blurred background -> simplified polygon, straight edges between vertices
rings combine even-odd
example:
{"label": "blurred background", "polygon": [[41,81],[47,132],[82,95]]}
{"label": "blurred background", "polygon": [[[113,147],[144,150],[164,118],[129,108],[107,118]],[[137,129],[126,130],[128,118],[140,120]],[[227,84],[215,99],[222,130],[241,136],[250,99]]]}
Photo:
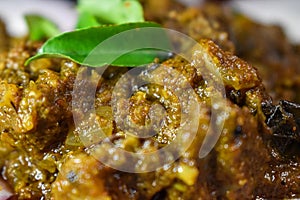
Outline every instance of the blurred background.
{"label": "blurred background", "polygon": [[[16,36],[21,36],[27,33],[27,28],[23,16],[24,14],[29,13],[41,14],[56,22],[61,30],[64,31],[73,30],[76,20],[77,13],[75,8],[76,0],[0,0],[0,18],[5,21],[9,34]],[[278,0],[233,0],[231,1],[225,1],[231,6],[244,13],[254,19],[269,24],[280,24],[285,29],[287,34],[291,41],[300,43],[300,28],[299,23],[300,15],[299,11],[300,7],[300,0],[284,0],[286,1]],[[189,6],[196,6],[201,4],[205,0],[177,0]]]}

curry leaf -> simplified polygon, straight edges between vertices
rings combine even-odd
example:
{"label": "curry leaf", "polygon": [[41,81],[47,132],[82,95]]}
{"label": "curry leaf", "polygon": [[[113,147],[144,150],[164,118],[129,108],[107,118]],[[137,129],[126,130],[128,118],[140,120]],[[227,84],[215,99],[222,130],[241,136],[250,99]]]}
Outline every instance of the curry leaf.
{"label": "curry leaf", "polygon": [[101,24],[97,21],[96,17],[89,13],[88,12],[80,11],[78,17],[76,27],[76,29],[92,27],[93,26],[97,26]]}
{"label": "curry leaf", "polygon": [[153,62],[155,58],[165,59],[169,55],[168,51],[172,49],[170,42],[164,29],[160,28],[160,25],[152,22],[138,22],[134,23],[115,25],[92,27],[84,29],[80,29],[70,32],[66,32],[48,40],[41,48],[36,55],[27,60],[25,64],[27,65],[33,60],[44,57],[55,57],[66,58],[83,65],[98,67],[111,64],[117,66],[137,66]]}
{"label": "curry leaf", "polygon": [[49,38],[54,36],[60,33],[60,32],[57,26],[51,21],[39,15],[25,15],[25,19],[29,29],[29,39],[32,40],[41,40]]}
{"label": "curry leaf", "polygon": [[140,22],[144,21],[143,10],[143,9],[139,1],[135,0],[103,0],[99,1],[91,0],[79,0],[77,9],[78,8],[79,12],[83,12],[88,13],[96,17],[99,23],[104,24],[117,24],[133,22]]}

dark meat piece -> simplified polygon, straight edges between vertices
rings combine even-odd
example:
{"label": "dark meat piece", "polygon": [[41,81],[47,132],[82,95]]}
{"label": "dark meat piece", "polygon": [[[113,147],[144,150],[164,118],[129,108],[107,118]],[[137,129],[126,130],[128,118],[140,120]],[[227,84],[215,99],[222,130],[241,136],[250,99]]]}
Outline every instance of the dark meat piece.
{"label": "dark meat piece", "polygon": [[293,139],[300,142],[300,105],[286,101],[280,101],[279,105],[272,107],[272,108],[267,114],[267,120],[266,122],[268,126],[272,128],[274,136]]}

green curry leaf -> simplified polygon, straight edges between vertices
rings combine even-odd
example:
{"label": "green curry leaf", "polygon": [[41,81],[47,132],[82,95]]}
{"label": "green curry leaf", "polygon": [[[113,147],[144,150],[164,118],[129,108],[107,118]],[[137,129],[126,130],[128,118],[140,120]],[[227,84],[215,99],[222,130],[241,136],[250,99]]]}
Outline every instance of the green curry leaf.
{"label": "green curry leaf", "polygon": [[97,21],[101,24],[117,24],[133,22],[140,22],[144,21],[143,10],[143,9],[139,1],[135,0],[103,0],[99,1],[93,0],[80,0],[78,1],[78,5],[77,7],[79,11],[79,13],[88,13],[93,16],[96,17]]}
{"label": "green curry leaf", "polygon": [[60,31],[56,25],[56,24],[49,20],[39,15],[25,15],[25,19],[29,29],[29,39],[34,41],[46,39],[54,36],[60,33]]}
{"label": "green curry leaf", "polygon": [[80,11],[78,15],[77,23],[76,25],[76,29],[86,28],[94,26],[99,26],[100,24],[97,20],[97,18],[93,15],[89,13],[84,11]]}
{"label": "green curry leaf", "polygon": [[83,65],[95,67],[100,67],[109,64],[117,66],[137,66],[153,62],[155,58],[165,59],[169,55],[168,51],[172,48],[165,31],[159,27],[161,25],[151,22],[136,22],[117,25],[102,26],[86,28],[64,33],[50,39],[42,46],[36,55],[28,59],[25,64],[28,65],[33,60],[44,57],[55,57],[66,58]]}

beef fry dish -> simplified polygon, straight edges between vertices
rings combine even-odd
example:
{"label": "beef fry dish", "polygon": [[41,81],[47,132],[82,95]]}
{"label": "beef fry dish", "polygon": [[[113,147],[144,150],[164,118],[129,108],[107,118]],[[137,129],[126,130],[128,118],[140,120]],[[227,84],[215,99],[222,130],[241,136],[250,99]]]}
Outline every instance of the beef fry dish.
{"label": "beef fry dish", "polygon": [[[154,152],[170,144],[176,137],[176,130],[180,123],[181,114],[177,108],[179,100],[162,87],[154,83],[138,86],[132,79],[133,74],[127,73],[132,66],[122,67],[110,66],[102,73],[101,68],[85,67],[68,59],[58,58],[38,58],[25,67],[25,60],[36,54],[45,41],[32,41],[27,38],[15,38],[7,35],[4,23],[0,23],[0,163],[1,175],[0,193],[9,192],[13,194],[9,199],[49,199],[53,200],[70,199],[101,199],[105,200],[124,199],[174,200],[211,199],[283,199],[300,198],[300,95],[300,47],[288,40],[282,28],[275,25],[264,25],[254,21],[223,3],[205,3],[198,7],[186,7],[170,0],[142,1],[146,20],[156,22],[167,28],[181,32],[194,39],[199,44],[195,49],[191,62],[178,55],[173,55],[166,60],[154,62],[141,69],[138,78],[145,81],[151,76],[155,79],[163,79],[182,95],[188,97],[189,93],[184,88],[186,83],[173,84],[172,77],[168,72],[175,71],[183,75],[197,96],[199,125],[196,135],[188,149],[177,159],[169,164],[148,173],[132,173],[121,171],[108,166],[96,159],[91,152],[92,143],[88,146],[82,142],[80,135],[85,134],[92,139],[93,135],[92,128],[88,123],[74,125],[74,115],[84,122],[89,120],[98,122],[112,144],[129,152],[137,153]],[[198,69],[192,65],[196,62],[205,65],[212,65],[219,70],[226,94],[225,104],[228,112],[220,117],[225,120],[220,136],[212,150],[204,158],[199,158],[199,152],[210,123],[213,104],[210,99],[216,89],[209,86]],[[135,124],[144,125],[151,119],[160,119],[160,114],[167,116],[167,122],[162,124],[152,137],[136,138],[117,124],[126,118]],[[99,82],[89,82],[86,87],[96,87],[96,92],[93,97],[85,91],[74,94],[74,83],[79,72],[89,77],[96,77]],[[72,100],[75,96],[84,99],[94,99],[95,113],[88,115],[82,110],[73,110]],[[133,92],[129,93],[129,105],[121,98],[112,103],[112,94],[115,86],[122,76],[125,80],[120,89],[126,91],[133,87]],[[152,166],[151,160],[141,158],[141,165],[135,166],[137,172],[143,167]],[[162,104],[167,113],[151,112],[153,104]],[[128,113],[118,112],[116,116],[111,112],[113,103],[128,111]],[[112,154],[111,160],[115,155],[121,167],[127,158],[125,154]],[[173,70],[155,74],[159,63]],[[109,151],[112,146],[101,140],[96,143]],[[107,156],[106,152],[98,152],[98,156]],[[187,109],[193,109],[187,101]],[[158,154],[156,162],[161,161]],[[178,45],[185,45],[178,41]]]}

